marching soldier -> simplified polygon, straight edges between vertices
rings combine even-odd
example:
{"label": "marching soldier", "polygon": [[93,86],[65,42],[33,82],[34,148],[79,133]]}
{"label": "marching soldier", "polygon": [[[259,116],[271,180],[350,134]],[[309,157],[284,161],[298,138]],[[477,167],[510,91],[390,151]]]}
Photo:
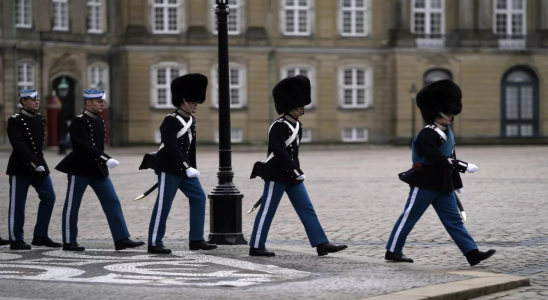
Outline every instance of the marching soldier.
{"label": "marching soldier", "polygon": [[300,167],[299,158],[299,147],[302,134],[302,124],[299,119],[304,113],[304,106],[311,104],[311,88],[309,79],[304,76],[300,76],[286,78],[279,82],[273,89],[273,95],[276,110],[281,116],[270,127],[268,135],[268,158],[255,164],[251,177],[261,176],[265,182],[261,207],[256,217],[250,241],[249,256],[275,256],[275,253],[267,250],[265,245],[269,229],[283,194],[287,194],[304,227],[312,247],[316,247],[317,253],[321,256],[346,249],[347,245],[335,245],[329,242],[315,212],[304,185],[305,175]]}
{"label": "marching soldier", "polygon": [[217,249],[216,245],[205,242],[203,237],[204,231],[206,197],[198,178],[201,173],[197,170],[196,157],[196,121],[192,114],[196,112],[197,106],[205,101],[208,81],[207,77],[201,74],[187,74],[172,80],[171,85],[172,103],[177,109],[172,113],[166,116],[160,127],[162,144],[157,152],[146,154],[140,169],[153,168],[158,177],[158,185],[159,193],[153,211],[149,227],[148,246],[148,253],[168,254],[172,251],[164,246],[162,241],[166,230],[166,223],[174,197],[179,189],[189,198],[190,212],[189,250],[208,250]]}
{"label": "marching soldier", "polygon": [[478,251],[477,245],[464,226],[457,205],[455,191],[461,193],[463,187],[459,172],[475,173],[478,169],[476,165],[457,160],[454,149],[454,136],[449,126],[453,120],[462,110],[462,94],[459,86],[449,80],[440,80],[425,87],[417,94],[417,104],[424,120],[428,124],[415,138],[412,143],[412,152],[413,168],[398,175],[400,179],[410,185],[410,193],[404,210],[395,225],[386,246],[385,260],[413,263],[411,258],[406,257],[403,253],[403,249],[407,236],[428,207],[432,205],[449,234],[466,257],[470,265],[473,266],[492,256],[496,251],[492,249],[487,252]]}
{"label": "marching soldier", "polygon": [[120,250],[142,246],[145,242],[135,242],[129,239],[129,235],[123,215],[121,205],[109,176],[108,170],[117,166],[119,162],[103,152],[106,139],[106,130],[103,118],[98,115],[106,104],[104,91],[98,90],[84,90],[85,110],[72,121],[69,130],[73,151],[62,160],[55,168],[59,171],[68,174],[68,184],[66,198],[63,210],[62,228],[63,242],[63,250],[70,251],[84,251],[85,248],[77,244],[78,227],[77,229],[78,213],[83,195],[88,185],[92,188],[97,196],[106,215],[113,238],[116,250]]}
{"label": "marching soldier", "polygon": [[[48,237],[48,229],[55,202],[55,194],[49,173],[49,169],[43,155],[45,139],[45,118],[37,112],[40,105],[40,98],[36,90],[29,89],[20,91],[20,102],[24,109],[18,114],[13,115],[8,121],[7,133],[13,150],[9,160],[6,174],[9,175],[10,191],[10,196],[8,220],[9,227],[10,249],[15,250],[28,250],[32,247],[25,243],[23,230],[25,217],[25,205],[29,187],[33,186],[38,194],[40,201],[32,246],[61,247],[61,244],[53,241]],[[7,244],[6,241],[0,239],[0,244]]]}

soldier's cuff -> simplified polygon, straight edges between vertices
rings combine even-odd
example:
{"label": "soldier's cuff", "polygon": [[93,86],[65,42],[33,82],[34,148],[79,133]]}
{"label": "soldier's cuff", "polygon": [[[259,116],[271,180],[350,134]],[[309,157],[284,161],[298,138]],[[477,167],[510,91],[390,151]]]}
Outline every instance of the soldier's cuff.
{"label": "soldier's cuff", "polygon": [[300,169],[293,169],[291,172],[291,176],[292,178],[296,178],[304,174],[304,172]]}
{"label": "soldier's cuff", "polygon": [[105,154],[101,154],[98,159],[95,160],[98,160],[100,164],[105,164],[110,158],[111,160],[111,157]]}
{"label": "soldier's cuff", "polygon": [[190,164],[189,164],[185,161],[183,161],[183,165],[185,169],[185,170],[191,168]]}
{"label": "soldier's cuff", "polygon": [[468,163],[462,161],[456,160],[455,159],[455,163],[454,163],[456,167],[455,167],[459,172],[464,173],[466,172],[468,165]]}

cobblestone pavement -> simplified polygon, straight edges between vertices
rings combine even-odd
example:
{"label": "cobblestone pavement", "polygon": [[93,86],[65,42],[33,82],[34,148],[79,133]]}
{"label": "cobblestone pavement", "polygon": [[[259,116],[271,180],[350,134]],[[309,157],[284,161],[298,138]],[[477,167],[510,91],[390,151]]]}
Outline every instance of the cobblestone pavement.
{"label": "cobblestone pavement", "polygon": [[[534,146],[487,147],[458,147],[458,157],[479,166],[478,173],[463,175],[464,193],[460,197],[468,215],[467,228],[482,250],[497,248],[497,255],[473,269],[531,277],[533,286],[487,296],[479,299],[546,299],[548,295],[548,225],[546,215],[548,200],[548,147]],[[357,147],[345,150],[338,147],[328,149],[304,145],[301,152],[301,164],[307,178],[305,183],[323,227],[331,241],[349,244],[347,255],[382,260],[384,253],[384,245],[396,220],[403,210],[409,187],[399,181],[396,174],[410,167],[410,152],[408,148],[390,147]],[[145,241],[156,192],[138,202],[132,200],[155,183],[157,177],[150,171],[137,171],[142,155],[152,148],[116,148],[106,152],[120,161],[121,165],[111,171],[111,178],[121,200],[131,236]],[[450,269],[470,270],[469,266],[442,226],[433,209],[428,209],[409,237],[404,251],[406,255],[415,259],[416,264],[437,266]],[[271,229],[267,246],[296,245],[308,250],[306,233],[286,196],[279,207]],[[259,179],[248,180],[253,163],[265,157],[264,151],[234,151],[232,160],[235,173],[234,182],[245,196],[243,200],[245,212],[261,196],[263,185]],[[109,240],[110,234],[103,212],[93,192],[89,188],[81,205],[79,221],[79,236],[81,240]],[[167,227],[166,246],[173,240],[186,240],[188,236],[188,203],[180,192],[173,205]],[[217,152],[208,148],[198,152],[198,168],[202,174],[200,179],[207,194],[216,185]],[[61,215],[67,184],[66,175],[53,170],[52,179],[58,196],[49,234],[58,241],[61,237]],[[7,237],[7,218],[9,186],[6,176],[0,183],[0,224],[0,235]],[[30,241],[38,200],[35,191],[30,191],[27,203],[27,220],[25,231]],[[249,239],[255,215],[243,215],[243,230],[245,237]],[[52,170],[61,158],[50,151],[46,158]],[[0,169],[5,170],[9,153],[0,153]],[[206,215],[206,238],[209,221]]]}

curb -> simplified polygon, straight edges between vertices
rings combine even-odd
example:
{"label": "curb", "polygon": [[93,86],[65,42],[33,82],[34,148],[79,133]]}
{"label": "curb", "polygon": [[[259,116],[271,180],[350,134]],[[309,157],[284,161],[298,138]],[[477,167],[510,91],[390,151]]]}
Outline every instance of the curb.
{"label": "curb", "polygon": [[435,300],[453,300],[470,299],[494,293],[531,285],[528,278],[518,276],[472,271],[451,271],[446,273],[461,275],[473,276],[477,278],[429,286],[401,291],[383,295],[366,298],[368,300],[420,300],[424,299]]}

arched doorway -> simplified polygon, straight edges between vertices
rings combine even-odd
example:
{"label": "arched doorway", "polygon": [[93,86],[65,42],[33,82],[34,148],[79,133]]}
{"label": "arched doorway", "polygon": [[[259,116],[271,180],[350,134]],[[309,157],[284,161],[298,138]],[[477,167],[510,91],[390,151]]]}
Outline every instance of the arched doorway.
{"label": "arched doorway", "polygon": [[444,69],[434,69],[427,71],[424,76],[423,81],[424,86],[426,86],[434,82],[447,79],[452,80],[452,76],[450,72]]}
{"label": "arched doorway", "polygon": [[539,94],[538,79],[534,72],[527,68],[523,67],[518,67],[510,70],[504,75],[501,84],[501,137],[535,137],[539,135]]}
{"label": "arched doorway", "polygon": [[76,102],[78,98],[76,95],[78,88],[78,82],[70,76],[60,75],[62,76],[55,77],[51,82],[51,88],[53,92],[54,90],[62,105],[57,120],[49,120],[49,122],[57,122],[57,136],[60,138],[57,140],[61,141],[63,137],[65,137],[68,130],[68,125],[70,121],[72,121],[76,114],[77,108],[78,108]]}

